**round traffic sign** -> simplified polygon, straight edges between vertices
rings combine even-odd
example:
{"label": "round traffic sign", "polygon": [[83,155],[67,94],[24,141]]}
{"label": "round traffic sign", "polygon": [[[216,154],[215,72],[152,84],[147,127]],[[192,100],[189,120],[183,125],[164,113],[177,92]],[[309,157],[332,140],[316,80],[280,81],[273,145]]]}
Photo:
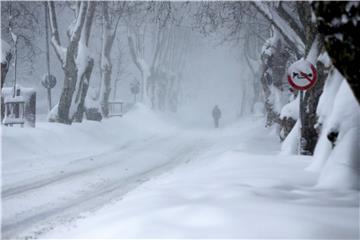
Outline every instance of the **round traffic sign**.
{"label": "round traffic sign", "polygon": [[43,86],[44,87],[48,89],[50,89],[54,87],[55,87],[57,80],[56,82],[56,78],[55,76],[50,74],[51,75],[46,75],[42,80],[41,82]]}
{"label": "round traffic sign", "polygon": [[294,88],[298,90],[305,90],[309,89],[314,86],[317,80],[317,73],[316,69],[313,64],[306,60],[299,60],[291,65],[288,70],[288,81],[290,85]]}

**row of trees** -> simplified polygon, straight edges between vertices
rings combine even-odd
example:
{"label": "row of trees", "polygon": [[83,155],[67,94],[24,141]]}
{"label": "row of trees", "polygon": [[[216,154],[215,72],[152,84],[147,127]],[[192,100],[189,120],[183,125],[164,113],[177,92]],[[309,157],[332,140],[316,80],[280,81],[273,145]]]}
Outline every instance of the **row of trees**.
{"label": "row of trees", "polygon": [[[26,32],[25,28],[40,30],[46,24],[37,17],[36,12],[40,13],[43,6],[48,13],[52,48],[56,55],[64,76],[62,91],[58,103],[51,111],[50,120],[70,125],[74,121],[81,122],[86,108],[86,98],[94,67],[97,61],[94,50],[93,40],[94,24],[100,24],[102,31],[102,41],[100,58],[101,88],[97,97],[98,107],[103,117],[107,117],[109,113],[109,99],[113,83],[112,77],[113,73],[112,54],[117,33],[121,32],[123,38],[127,39],[127,48],[133,62],[140,73],[141,81],[140,101],[155,109],[176,111],[178,104],[181,74],[185,64],[185,56],[191,46],[190,41],[189,28],[180,27],[181,18],[176,17],[176,7],[183,3],[174,4],[169,2],[99,2],[89,1],[67,2],[56,2],[51,1],[42,3],[34,3],[33,12],[27,12],[27,3],[7,3],[2,9],[2,17],[11,20],[2,22],[3,35],[10,36],[11,29],[18,33],[24,35],[25,42],[33,48],[36,37],[32,36],[35,31]],[[73,13],[73,19],[64,32],[63,20],[59,21],[59,12],[65,9],[71,9]],[[2,83],[5,78],[8,64],[3,66]],[[27,46],[18,46],[22,49],[27,49]],[[10,62],[10,54],[7,60],[3,63]]]}
{"label": "row of trees", "polygon": [[[358,89],[359,85],[357,79],[359,69],[353,65],[358,60],[359,48],[359,39],[354,35],[358,22],[357,17],[360,9],[359,4],[352,2],[333,3],[329,2],[293,2],[253,2],[204,3],[197,16],[203,31],[207,33],[222,30],[224,34],[224,40],[239,43],[245,47],[243,55],[254,76],[253,89],[262,89],[262,99],[265,109],[267,126],[276,125],[279,129],[279,136],[283,143],[282,153],[287,154],[299,154],[314,155],[314,161],[308,169],[322,172],[319,179],[319,185],[340,185],[352,188],[359,188],[359,173],[358,144],[359,120]],[[306,59],[316,66],[318,73],[318,80],[315,86],[305,92],[304,101],[301,107],[305,116],[301,123],[299,113],[299,92],[291,89],[287,82],[287,70],[289,65],[302,58]],[[247,104],[254,104],[259,98],[252,98]],[[258,42],[262,43],[262,47],[256,47]],[[348,148],[344,151],[346,143]],[[354,95],[350,93],[352,88]]]}
{"label": "row of trees", "polygon": [[[239,92],[244,98],[240,107],[243,114],[251,112],[256,104],[263,101],[266,115],[266,126],[278,126],[280,138],[283,142],[283,152],[292,154],[298,152],[309,155],[315,154],[316,159],[322,159],[318,165],[324,166],[326,161],[349,129],[350,123],[343,129],[338,121],[329,121],[331,112],[341,111],[332,108],[322,115],[321,100],[332,94],[333,98],[340,88],[350,87],[359,101],[358,89],[359,85],[357,80],[359,69],[354,65],[358,58],[359,49],[358,38],[352,33],[356,31],[359,4],[352,2],[335,3],[303,2],[212,2],[190,3],[156,2],[91,2],[81,1],[72,3],[61,3],[49,2],[45,3],[49,16],[51,31],[51,43],[64,72],[63,87],[59,103],[53,110],[53,120],[69,124],[75,121],[81,121],[85,108],[85,101],[95,62],[90,46],[93,23],[99,18],[102,28],[102,40],[100,65],[102,85],[99,100],[99,104],[103,117],[109,114],[108,104],[112,79],[112,48],[120,25],[126,25],[127,45],[132,61],[140,73],[140,95],[141,101],[154,109],[176,111],[181,85],[181,74],[184,67],[187,52],[191,50],[192,41],[189,26],[205,34],[222,31],[224,37],[221,41],[233,44],[253,74],[253,79],[240,79],[243,83],[245,91]],[[316,85],[305,93],[303,106],[305,117],[301,123],[299,113],[299,93],[289,87],[286,80],[287,70],[290,64],[302,58],[316,65],[319,77]],[[35,28],[41,24],[34,14],[42,3],[34,4],[31,12],[20,3],[13,4],[7,3],[2,10],[2,15],[8,16],[4,22],[7,26],[7,35],[16,29],[23,34],[24,42],[31,45],[33,32],[28,32],[23,29],[30,25]],[[58,8],[68,7],[72,8],[74,18],[66,32],[61,33],[58,23]],[[357,119],[358,105],[355,105],[353,113],[348,113],[352,119]],[[348,159],[347,166],[358,166],[358,160]],[[357,100],[349,93],[348,102],[352,103]],[[320,145],[327,145],[326,155],[320,149]],[[61,43],[61,36],[67,36],[66,44]],[[29,48],[28,54],[36,52],[35,48]],[[183,20],[184,13],[192,18]],[[341,73],[350,84],[342,80]],[[342,105],[335,102],[334,107]],[[321,152],[323,157],[316,157]]]}

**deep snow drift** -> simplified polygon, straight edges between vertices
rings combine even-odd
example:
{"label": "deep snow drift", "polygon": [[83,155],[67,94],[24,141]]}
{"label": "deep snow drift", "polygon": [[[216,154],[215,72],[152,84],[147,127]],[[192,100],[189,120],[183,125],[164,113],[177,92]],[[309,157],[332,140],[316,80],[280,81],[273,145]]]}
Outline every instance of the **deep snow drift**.
{"label": "deep snow drift", "polygon": [[155,114],[141,105],[137,105],[135,109],[122,118],[111,118],[100,123],[90,122],[68,126],[51,123],[39,123],[37,129],[3,128],[2,139],[3,187],[2,191],[3,213],[3,238],[25,237],[52,238],[182,238],[212,237],[221,238],[323,238],[354,239],[359,238],[359,197],[357,191],[345,191],[327,190],[314,187],[319,173],[304,170],[313,159],[309,156],[280,156],[280,143],[272,130],[265,129],[262,117],[252,116],[220,129],[205,128],[198,130],[183,126],[171,117]]}

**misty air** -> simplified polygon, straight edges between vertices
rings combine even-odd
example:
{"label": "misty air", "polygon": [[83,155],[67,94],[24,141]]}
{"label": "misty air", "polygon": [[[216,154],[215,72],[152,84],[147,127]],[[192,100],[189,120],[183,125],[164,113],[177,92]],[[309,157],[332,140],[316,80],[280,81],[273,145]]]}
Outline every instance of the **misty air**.
{"label": "misty air", "polygon": [[324,1],[68,1],[1,1],[1,227],[1,239],[155,239],[206,238],[267,239],[359,239],[360,141],[360,74],[359,1],[330,2]]}

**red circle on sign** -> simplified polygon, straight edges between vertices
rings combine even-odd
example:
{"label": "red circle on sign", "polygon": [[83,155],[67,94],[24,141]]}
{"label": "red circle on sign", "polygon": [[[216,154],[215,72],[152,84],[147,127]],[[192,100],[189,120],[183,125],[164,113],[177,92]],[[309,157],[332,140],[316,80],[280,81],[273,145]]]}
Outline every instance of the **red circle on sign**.
{"label": "red circle on sign", "polygon": [[311,79],[307,77],[305,73],[300,72],[301,75],[306,78],[309,82],[309,84],[304,86],[300,86],[296,84],[293,80],[290,75],[286,76],[288,77],[288,81],[290,85],[294,88],[298,90],[307,90],[314,86],[317,80],[317,72],[313,64],[310,63],[309,62],[312,73],[313,78]]}

